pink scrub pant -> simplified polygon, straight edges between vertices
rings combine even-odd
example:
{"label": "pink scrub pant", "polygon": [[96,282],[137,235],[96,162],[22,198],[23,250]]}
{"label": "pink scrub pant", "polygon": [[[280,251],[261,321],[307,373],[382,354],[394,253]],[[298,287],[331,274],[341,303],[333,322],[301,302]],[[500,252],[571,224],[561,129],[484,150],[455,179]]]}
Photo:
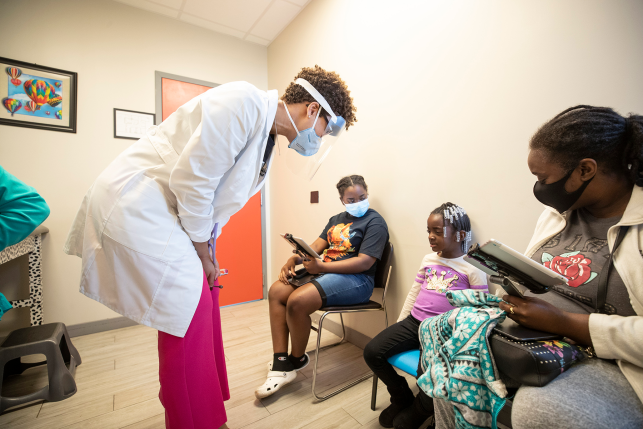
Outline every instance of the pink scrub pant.
{"label": "pink scrub pant", "polygon": [[227,419],[223,401],[230,399],[223,346],[219,305],[219,288],[210,289],[205,274],[200,301],[185,336],[181,338],[159,331],[158,337],[160,393],[159,398],[165,409],[166,429],[217,429],[225,423]]}

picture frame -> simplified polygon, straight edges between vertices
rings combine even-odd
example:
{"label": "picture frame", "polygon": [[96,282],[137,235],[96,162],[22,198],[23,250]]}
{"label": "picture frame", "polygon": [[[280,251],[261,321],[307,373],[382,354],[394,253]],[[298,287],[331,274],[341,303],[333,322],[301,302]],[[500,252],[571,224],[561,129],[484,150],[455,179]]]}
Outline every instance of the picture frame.
{"label": "picture frame", "polygon": [[16,60],[0,57],[0,125],[4,125],[72,133],[77,133],[77,96],[78,74],[74,72]]}
{"label": "picture frame", "polygon": [[153,113],[142,112],[122,109],[114,108],[114,138],[137,140],[145,136],[147,129],[151,126],[156,125],[156,115]]}

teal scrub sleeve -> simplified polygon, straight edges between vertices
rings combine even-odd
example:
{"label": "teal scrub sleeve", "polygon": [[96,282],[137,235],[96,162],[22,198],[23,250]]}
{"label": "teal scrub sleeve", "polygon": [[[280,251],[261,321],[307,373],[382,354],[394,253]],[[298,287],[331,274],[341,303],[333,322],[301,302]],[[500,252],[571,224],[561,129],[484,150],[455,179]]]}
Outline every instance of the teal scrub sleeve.
{"label": "teal scrub sleeve", "polygon": [[14,176],[6,171],[0,165],[0,251],[25,239],[32,232],[49,216],[50,210],[44,199],[37,193],[35,189],[27,185],[19,180]]}

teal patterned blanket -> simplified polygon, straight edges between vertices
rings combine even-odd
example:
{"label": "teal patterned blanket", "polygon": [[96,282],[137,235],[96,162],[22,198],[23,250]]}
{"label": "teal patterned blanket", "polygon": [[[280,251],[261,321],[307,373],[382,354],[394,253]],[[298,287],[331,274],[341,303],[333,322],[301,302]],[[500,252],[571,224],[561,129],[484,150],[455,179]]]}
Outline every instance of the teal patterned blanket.
{"label": "teal patterned blanket", "polygon": [[484,428],[497,428],[496,420],[498,413],[505,404],[507,392],[504,384],[501,380],[490,350],[488,338],[494,326],[505,320],[506,314],[498,306],[502,300],[494,295],[469,289],[446,292],[446,296],[451,304],[458,307],[441,315],[424,320],[420,325],[419,334],[422,347],[421,363],[424,373],[418,380],[419,387],[429,396],[445,400],[453,405],[456,418],[456,429]]}

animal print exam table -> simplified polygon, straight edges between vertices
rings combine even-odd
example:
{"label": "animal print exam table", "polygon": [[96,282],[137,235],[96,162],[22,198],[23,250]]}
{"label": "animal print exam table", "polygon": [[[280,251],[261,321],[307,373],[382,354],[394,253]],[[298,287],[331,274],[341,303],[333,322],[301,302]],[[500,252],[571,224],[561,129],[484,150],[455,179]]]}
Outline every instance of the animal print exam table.
{"label": "animal print exam table", "polygon": [[49,232],[47,227],[40,225],[36,230],[29,235],[26,239],[12,246],[6,248],[0,252],[0,264],[2,264],[26,254],[29,253],[29,287],[30,295],[28,299],[14,300],[10,302],[14,308],[20,308],[29,307],[31,326],[43,325],[43,314],[42,305],[43,295],[42,291],[41,252],[42,235]]}

